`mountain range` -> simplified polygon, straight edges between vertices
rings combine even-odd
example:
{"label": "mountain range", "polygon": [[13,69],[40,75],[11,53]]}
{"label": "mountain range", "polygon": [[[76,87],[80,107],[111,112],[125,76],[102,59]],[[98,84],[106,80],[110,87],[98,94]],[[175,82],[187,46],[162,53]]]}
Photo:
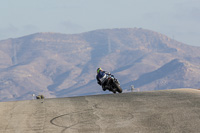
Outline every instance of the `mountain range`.
{"label": "mountain range", "polygon": [[45,33],[38,33],[17,38],[12,38],[0,41],[0,101],[25,100],[32,99],[34,95],[43,94],[46,98],[59,97],[68,97],[88,95],[104,94],[109,93],[108,91],[104,92],[96,82],[96,70],[99,66],[104,70],[111,72],[121,83],[121,87],[125,90],[130,90],[131,86],[134,85],[135,89],[142,91],[158,90],[180,88],[199,88],[200,84],[200,54],[200,47],[191,46],[177,41],[157,32],[140,28],[124,28],[120,29],[105,29],[75,34]]}

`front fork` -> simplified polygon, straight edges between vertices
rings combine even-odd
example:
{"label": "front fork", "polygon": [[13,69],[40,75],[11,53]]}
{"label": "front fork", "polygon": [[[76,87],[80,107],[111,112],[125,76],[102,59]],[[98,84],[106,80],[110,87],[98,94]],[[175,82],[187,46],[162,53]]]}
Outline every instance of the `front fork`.
{"label": "front fork", "polygon": [[[112,91],[116,91],[115,85],[114,87],[113,85],[113,81],[114,83],[116,79],[114,79],[110,77],[109,77],[107,81],[107,85],[109,86],[109,90]],[[118,83],[118,82],[117,81],[117,83]]]}

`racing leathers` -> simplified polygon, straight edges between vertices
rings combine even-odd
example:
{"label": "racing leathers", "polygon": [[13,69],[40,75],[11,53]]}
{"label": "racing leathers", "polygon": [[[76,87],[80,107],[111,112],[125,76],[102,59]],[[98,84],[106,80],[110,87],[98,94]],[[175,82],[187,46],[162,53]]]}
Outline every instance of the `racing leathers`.
{"label": "racing leathers", "polygon": [[107,89],[109,88],[106,88],[106,81],[107,75],[111,75],[110,72],[104,71],[98,71],[100,72],[96,75],[97,83],[102,86],[103,91],[105,91]]}

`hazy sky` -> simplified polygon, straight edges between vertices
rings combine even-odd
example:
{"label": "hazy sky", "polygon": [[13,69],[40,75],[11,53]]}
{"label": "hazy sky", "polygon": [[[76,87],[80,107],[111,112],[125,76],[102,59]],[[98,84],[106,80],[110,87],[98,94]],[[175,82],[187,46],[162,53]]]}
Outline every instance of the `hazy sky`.
{"label": "hazy sky", "polygon": [[72,33],[79,33],[98,29],[125,28],[134,28],[134,27],[147,29],[162,33],[178,41],[191,45],[200,46],[200,0],[0,0],[0,40],[19,37],[38,32],[47,32]]}

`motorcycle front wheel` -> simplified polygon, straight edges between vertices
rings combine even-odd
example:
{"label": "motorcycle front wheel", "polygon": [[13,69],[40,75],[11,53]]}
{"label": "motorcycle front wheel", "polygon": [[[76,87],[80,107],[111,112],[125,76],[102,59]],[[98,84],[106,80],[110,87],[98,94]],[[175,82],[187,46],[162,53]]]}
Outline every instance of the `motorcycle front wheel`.
{"label": "motorcycle front wheel", "polygon": [[118,84],[114,82],[113,81],[114,87],[115,85],[116,90],[118,93],[122,93],[122,89],[119,84]]}

